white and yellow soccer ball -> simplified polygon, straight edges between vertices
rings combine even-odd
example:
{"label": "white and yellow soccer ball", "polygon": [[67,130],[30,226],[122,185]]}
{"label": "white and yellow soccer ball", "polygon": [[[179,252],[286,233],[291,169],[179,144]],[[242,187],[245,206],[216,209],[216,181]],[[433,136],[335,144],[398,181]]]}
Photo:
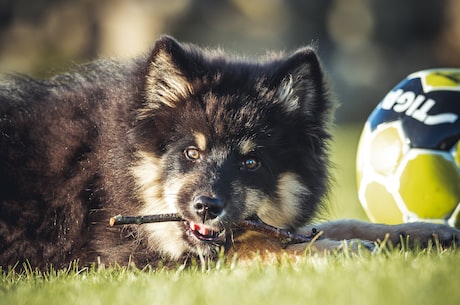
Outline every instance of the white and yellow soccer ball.
{"label": "white and yellow soccer ball", "polygon": [[448,224],[460,229],[460,69],[431,69],[411,74],[388,93],[371,114],[366,123],[360,139],[357,157],[357,178],[359,199],[371,221],[390,224],[418,221],[425,221]]}

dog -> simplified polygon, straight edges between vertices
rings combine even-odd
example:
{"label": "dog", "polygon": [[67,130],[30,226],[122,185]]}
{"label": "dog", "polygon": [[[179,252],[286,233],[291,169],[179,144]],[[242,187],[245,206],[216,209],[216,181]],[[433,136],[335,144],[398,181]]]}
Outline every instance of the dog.
{"label": "dog", "polygon": [[[345,240],[358,239],[365,242],[388,239],[397,244],[402,235],[425,244],[435,236],[443,245],[458,244],[459,230],[443,225],[416,223],[389,226],[346,220],[309,225],[323,203],[330,187],[329,160],[330,125],[335,106],[326,77],[313,47],[303,47],[290,54],[276,53],[255,61],[177,41],[170,36],[161,36],[149,54],[125,61],[101,60],[77,67],[74,71],[43,81],[20,75],[4,75],[0,82],[0,264],[4,270],[27,264],[35,269],[64,268],[76,260],[81,266],[95,263],[146,266],[155,266],[181,263],[198,257],[215,259],[223,249],[243,255],[259,251],[302,253],[309,246],[322,250],[335,249]],[[237,224],[246,219],[259,219],[272,226],[302,233],[322,232],[315,243],[284,244],[278,240],[239,229]],[[108,227],[108,219],[116,214],[141,215],[177,212],[185,221]]]}

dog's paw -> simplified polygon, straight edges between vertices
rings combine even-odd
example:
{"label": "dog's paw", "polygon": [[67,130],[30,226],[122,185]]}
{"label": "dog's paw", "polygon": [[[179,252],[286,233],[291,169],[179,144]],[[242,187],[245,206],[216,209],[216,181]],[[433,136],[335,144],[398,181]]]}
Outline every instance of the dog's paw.
{"label": "dog's paw", "polygon": [[431,245],[440,245],[444,247],[451,246],[460,246],[460,230],[443,224],[437,224],[425,222],[417,222],[392,225],[379,224],[347,219],[321,223],[302,228],[301,233],[307,234],[313,230],[321,233],[321,238],[333,240],[361,240],[374,241],[380,243],[386,243],[394,245],[399,245],[411,247],[418,246],[425,247]]}
{"label": "dog's paw", "polygon": [[354,247],[351,249],[364,249],[369,251],[370,252],[374,252],[376,249],[376,243],[371,241],[365,240],[355,239],[357,240],[346,240],[345,242],[352,247]]}
{"label": "dog's paw", "polygon": [[317,253],[320,252],[324,253],[341,251],[354,252],[356,253],[362,250],[374,252],[376,248],[376,243],[370,241],[357,239],[347,240],[334,240],[325,238],[327,239],[319,239],[313,242],[309,243],[305,243],[291,244],[286,247],[286,251],[292,253],[298,254],[308,252],[313,252]]}
{"label": "dog's paw", "polygon": [[460,230],[447,225],[422,222],[415,222],[413,223],[409,223],[397,225],[392,227],[392,232],[387,232],[390,234],[392,242],[396,243],[400,242],[418,245],[425,246],[431,243],[435,244],[439,244],[443,246],[460,246]]}

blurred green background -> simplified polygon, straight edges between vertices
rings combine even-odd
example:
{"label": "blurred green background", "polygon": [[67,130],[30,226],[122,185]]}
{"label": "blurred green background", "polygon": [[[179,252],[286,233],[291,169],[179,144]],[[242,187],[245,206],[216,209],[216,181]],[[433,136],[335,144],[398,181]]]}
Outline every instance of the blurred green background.
{"label": "blurred green background", "polygon": [[460,1],[454,0],[315,0],[149,0],[0,0],[0,72],[17,72],[31,74],[38,77],[48,77],[78,63],[101,57],[127,57],[146,52],[160,34],[167,33],[181,40],[224,49],[254,57],[265,54],[269,50],[291,50],[300,46],[313,43],[319,46],[319,54],[330,77],[334,92],[341,104],[336,116],[335,142],[332,147],[333,153],[335,184],[330,203],[332,218],[345,217],[366,218],[357,201],[354,169],[356,146],[364,121],[386,92],[408,74],[417,70],[436,67],[460,67]]}

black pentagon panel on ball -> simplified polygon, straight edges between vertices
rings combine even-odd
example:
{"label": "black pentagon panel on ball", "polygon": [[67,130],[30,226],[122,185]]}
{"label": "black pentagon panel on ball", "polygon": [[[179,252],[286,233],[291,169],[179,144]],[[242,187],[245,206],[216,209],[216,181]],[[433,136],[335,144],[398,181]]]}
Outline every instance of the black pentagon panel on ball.
{"label": "black pentagon panel on ball", "polygon": [[437,69],[435,70],[426,70],[411,74],[388,93],[369,117],[371,131],[384,122],[400,121],[411,147],[420,148],[450,150],[460,137],[460,69]]}

